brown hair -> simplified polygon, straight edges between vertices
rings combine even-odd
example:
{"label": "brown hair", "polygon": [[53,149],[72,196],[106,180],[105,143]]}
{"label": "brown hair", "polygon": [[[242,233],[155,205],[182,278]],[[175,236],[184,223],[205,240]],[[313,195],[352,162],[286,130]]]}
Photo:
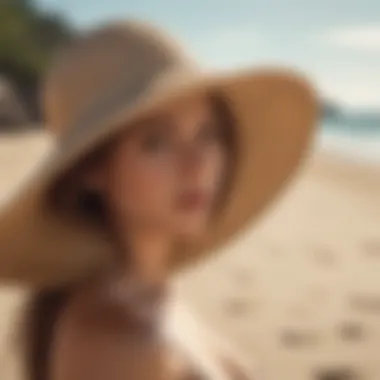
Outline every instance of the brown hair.
{"label": "brown hair", "polygon": [[51,346],[54,327],[61,311],[69,298],[71,293],[70,289],[48,289],[50,290],[41,291],[35,294],[27,308],[23,326],[25,330],[23,338],[24,344],[23,348],[25,355],[26,372],[28,375],[28,380],[48,380],[48,365],[49,353]]}
{"label": "brown hair", "polygon": [[[26,312],[25,318],[26,336],[26,363],[29,380],[47,380],[48,359],[55,325],[60,313],[73,291],[72,289],[50,289],[41,291],[34,295]],[[55,183],[50,192],[51,206],[60,213],[69,217],[81,217],[91,222],[101,223],[107,225],[107,208],[103,198],[98,194],[85,190],[76,179],[91,166],[96,164],[106,156],[114,140],[112,140],[90,154],[72,170],[64,175],[60,180]],[[211,96],[212,104],[219,119],[224,127],[224,138],[231,152],[230,166],[234,165],[236,146],[232,129],[233,121],[231,113],[223,98],[219,96]],[[226,182],[227,186],[232,182],[229,178]],[[228,174],[232,174],[233,170],[227,170]],[[227,187],[224,192],[228,193]]]}

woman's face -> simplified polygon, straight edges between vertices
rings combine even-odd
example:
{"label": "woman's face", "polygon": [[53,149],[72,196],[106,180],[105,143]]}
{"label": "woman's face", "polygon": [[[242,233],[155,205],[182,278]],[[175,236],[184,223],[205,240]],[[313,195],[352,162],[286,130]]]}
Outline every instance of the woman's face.
{"label": "woman's face", "polygon": [[134,226],[150,227],[167,232],[179,238],[189,238],[201,234],[206,226],[224,183],[228,155],[225,139],[225,131],[215,114],[211,101],[204,96],[179,101],[159,114],[145,120],[122,134],[111,151],[106,163],[97,174],[97,182],[106,196],[111,208]]}

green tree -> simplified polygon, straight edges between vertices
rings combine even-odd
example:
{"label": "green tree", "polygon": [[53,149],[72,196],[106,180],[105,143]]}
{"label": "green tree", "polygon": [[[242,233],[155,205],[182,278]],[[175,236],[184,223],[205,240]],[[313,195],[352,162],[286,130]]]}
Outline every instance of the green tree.
{"label": "green tree", "polygon": [[47,13],[42,11],[36,6],[32,0],[0,0],[0,75],[4,75],[11,79],[15,84],[19,92],[30,107],[30,111],[36,118],[38,111],[36,104],[36,91],[40,77],[46,69],[52,55],[57,47],[69,40],[73,37],[74,33],[72,28],[63,17],[57,14]]}

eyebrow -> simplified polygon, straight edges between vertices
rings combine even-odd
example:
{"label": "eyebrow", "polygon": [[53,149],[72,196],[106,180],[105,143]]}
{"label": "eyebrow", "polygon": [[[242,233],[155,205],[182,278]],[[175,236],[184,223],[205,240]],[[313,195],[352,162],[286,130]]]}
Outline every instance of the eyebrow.
{"label": "eyebrow", "polygon": [[141,135],[147,134],[151,132],[167,132],[171,133],[175,130],[174,125],[170,118],[164,115],[160,115],[155,117],[153,116],[139,121],[128,129],[128,136],[132,138]]}

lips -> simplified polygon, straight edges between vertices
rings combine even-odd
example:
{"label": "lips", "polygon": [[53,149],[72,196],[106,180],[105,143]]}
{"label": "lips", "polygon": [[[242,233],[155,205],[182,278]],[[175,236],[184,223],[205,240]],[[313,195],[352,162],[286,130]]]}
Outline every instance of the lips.
{"label": "lips", "polygon": [[177,201],[178,208],[184,211],[194,211],[202,209],[208,206],[210,201],[210,197],[208,193],[204,191],[196,190],[192,190],[190,191],[186,191],[181,194],[178,198],[178,203]]}

